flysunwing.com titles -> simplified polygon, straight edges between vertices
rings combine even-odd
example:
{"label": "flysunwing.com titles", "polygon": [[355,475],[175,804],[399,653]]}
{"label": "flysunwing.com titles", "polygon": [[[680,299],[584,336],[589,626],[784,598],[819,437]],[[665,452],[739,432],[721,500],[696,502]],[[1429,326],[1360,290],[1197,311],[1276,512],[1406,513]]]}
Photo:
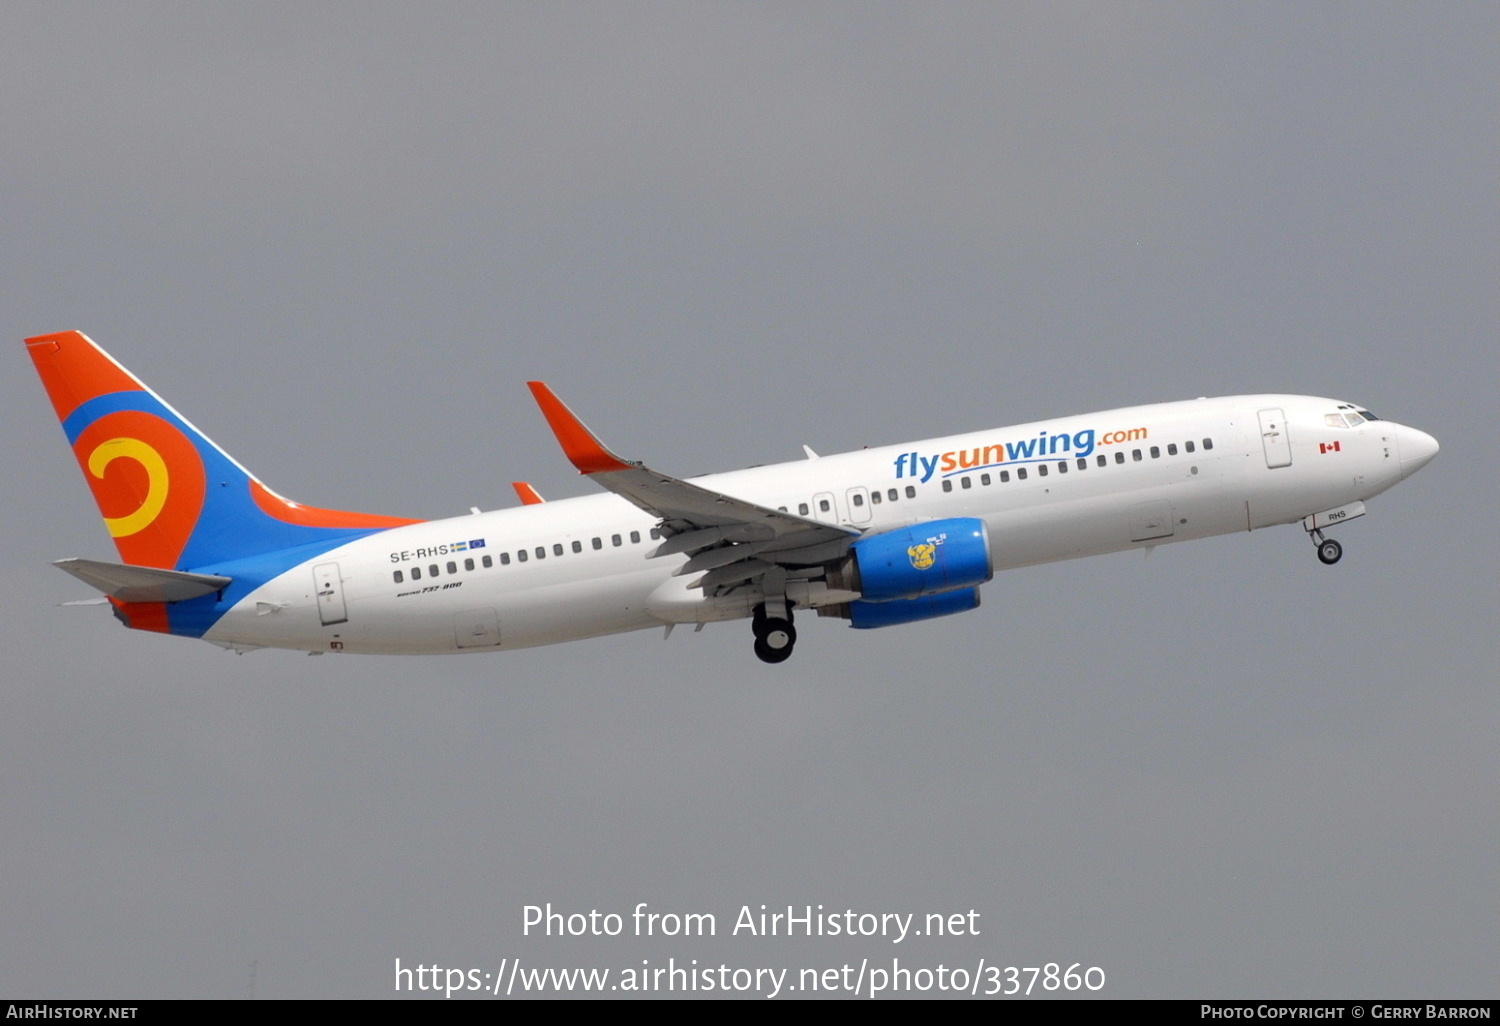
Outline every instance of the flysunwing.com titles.
{"label": "flysunwing.com titles", "polygon": [[981,470],[1006,464],[1040,462],[1064,456],[1083,458],[1090,456],[1097,446],[1110,446],[1147,439],[1150,429],[1139,427],[1130,429],[1105,432],[1101,435],[1091,428],[1072,432],[1050,433],[1044,429],[1035,437],[1018,441],[1008,441],[924,456],[916,451],[901,454],[893,461],[895,479],[918,478],[925,484],[939,469],[944,477],[973,470]]}

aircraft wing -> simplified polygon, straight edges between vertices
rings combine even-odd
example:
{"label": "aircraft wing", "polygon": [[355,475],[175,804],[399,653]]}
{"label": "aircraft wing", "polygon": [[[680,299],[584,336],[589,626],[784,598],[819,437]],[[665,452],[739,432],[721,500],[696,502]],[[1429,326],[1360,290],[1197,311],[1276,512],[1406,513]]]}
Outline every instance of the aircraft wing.
{"label": "aircraft wing", "polygon": [[690,554],[691,558],[678,574],[706,572],[695,584],[710,594],[762,576],[775,567],[789,568],[791,577],[807,577],[794,571],[820,565],[843,555],[860,532],[751,503],[653,470],[636,461],[623,460],[607,448],[543,382],[527,383],[567,457],[581,473],[660,519],[659,531],[666,539],[650,555]]}

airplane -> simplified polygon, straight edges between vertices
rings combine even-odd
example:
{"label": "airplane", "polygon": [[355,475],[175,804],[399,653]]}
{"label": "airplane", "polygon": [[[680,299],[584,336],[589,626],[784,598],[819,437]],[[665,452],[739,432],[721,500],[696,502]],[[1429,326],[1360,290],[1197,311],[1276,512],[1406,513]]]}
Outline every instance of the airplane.
{"label": "airplane", "polygon": [[748,618],[757,657],[770,664],[787,660],[797,642],[794,612],[845,620],[858,630],[891,627],[975,609],[983,586],[1000,570],[1301,522],[1323,564],[1338,563],[1343,547],[1324,532],[1365,514],[1365,502],[1427,465],[1440,449],[1432,435],[1377,417],[1361,404],[1308,396],[1269,394],[1163,402],[833,455],[806,454],[801,460],[681,480],[615,454],[541,381],[528,387],[570,463],[604,489],[602,494],[546,501],[527,482],[514,483],[523,505],[436,521],[320,509],[293,502],[272,491],[82,333],[64,332],[26,339],[30,354],[122,561],[74,558],[55,565],[104,593],[116,617],[131,629],[194,637],[240,653],[262,648],[351,653],[422,654],[507,650],[641,630]]}

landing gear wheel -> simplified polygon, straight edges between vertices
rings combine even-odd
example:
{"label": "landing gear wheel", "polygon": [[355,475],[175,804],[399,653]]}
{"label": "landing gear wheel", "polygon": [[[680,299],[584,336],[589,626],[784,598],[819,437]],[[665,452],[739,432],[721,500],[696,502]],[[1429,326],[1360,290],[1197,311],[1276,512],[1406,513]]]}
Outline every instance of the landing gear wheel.
{"label": "landing gear wheel", "polygon": [[754,645],[755,655],[764,662],[773,664],[783,662],[791,656],[796,639],[796,632],[790,620],[778,618],[766,618],[755,625],[756,639]]}
{"label": "landing gear wheel", "polygon": [[797,634],[790,618],[773,617],[765,615],[764,606],[757,606],[752,621],[752,629],[755,636],[754,651],[758,658],[767,663],[780,663],[790,657],[796,641]]}
{"label": "landing gear wheel", "polygon": [[766,643],[767,647],[774,650],[791,649],[795,643],[797,635],[794,627],[790,619],[768,618],[755,628],[756,639]]}
{"label": "landing gear wheel", "polygon": [[792,646],[788,645],[779,649],[772,648],[766,640],[757,638],[754,643],[754,650],[757,657],[764,662],[770,664],[782,663],[792,655]]}
{"label": "landing gear wheel", "polygon": [[1342,545],[1334,539],[1324,539],[1317,545],[1317,554],[1320,561],[1326,565],[1333,565],[1341,559],[1342,553]]}

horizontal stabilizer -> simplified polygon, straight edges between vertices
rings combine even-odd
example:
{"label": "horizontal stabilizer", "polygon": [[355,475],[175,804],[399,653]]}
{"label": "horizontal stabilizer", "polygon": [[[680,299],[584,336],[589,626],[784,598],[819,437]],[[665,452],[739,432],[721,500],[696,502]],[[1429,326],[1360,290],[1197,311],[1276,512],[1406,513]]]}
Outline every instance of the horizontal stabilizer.
{"label": "horizontal stabilizer", "polygon": [[55,561],[54,565],[111,597],[123,602],[175,602],[198,597],[222,590],[232,583],[232,578],[220,576],[74,558]]}

